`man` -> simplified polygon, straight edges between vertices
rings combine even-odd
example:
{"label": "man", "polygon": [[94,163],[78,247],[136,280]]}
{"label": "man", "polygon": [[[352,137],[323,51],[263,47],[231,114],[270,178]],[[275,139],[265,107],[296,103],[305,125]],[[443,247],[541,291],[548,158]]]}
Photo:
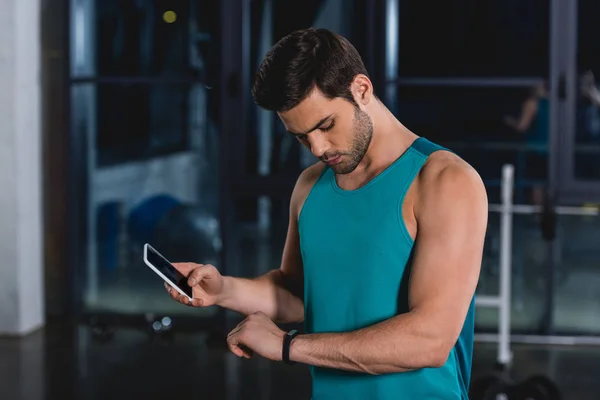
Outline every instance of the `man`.
{"label": "man", "polygon": [[[473,344],[474,314],[474,294],[479,275],[487,218],[487,197],[478,174],[457,156],[412,133],[398,121],[375,95],[371,81],[356,49],[345,39],[324,29],[308,29],[289,34],[268,52],[254,80],[253,95],[258,106],[276,111],[288,130],[321,161],[302,172],[291,197],[289,227],[280,268],[253,280],[224,277],[211,265],[177,264],[193,288],[193,306],[203,307],[215,304],[249,316],[228,335],[229,349],[241,358],[257,354],[272,360],[303,363],[311,366],[314,399],[370,399],[467,399]],[[296,336],[281,331],[273,322],[297,322],[304,321],[305,332]],[[187,301],[173,290],[170,295],[187,305]]]}

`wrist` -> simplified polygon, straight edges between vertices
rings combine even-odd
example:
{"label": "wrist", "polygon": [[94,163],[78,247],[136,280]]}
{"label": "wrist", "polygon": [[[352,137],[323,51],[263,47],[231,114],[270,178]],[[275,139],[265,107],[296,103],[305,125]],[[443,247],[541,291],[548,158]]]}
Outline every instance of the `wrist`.
{"label": "wrist", "polygon": [[231,277],[227,276],[223,276],[223,284],[220,295],[216,298],[215,304],[221,307],[225,308],[229,308],[231,301],[232,294],[236,292],[233,290],[234,281]]}
{"label": "wrist", "polygon": [[287,364],[292,364],[296,361],[292,359],[291,352],[292,347],[294,343],[298,338],[300,336],[298,331],[295,329],[293,329],[288,332],[284,332],[282,339],[282,349],[281,358],[283,362]]}
{"label": "wrist", "polygon": [[296,336],[290,345],[289,356],[290,361],[296,363],[308,363],[308,359],[306,356],[308,350],[309,352],[310,343],[313,335],[304,333]]}

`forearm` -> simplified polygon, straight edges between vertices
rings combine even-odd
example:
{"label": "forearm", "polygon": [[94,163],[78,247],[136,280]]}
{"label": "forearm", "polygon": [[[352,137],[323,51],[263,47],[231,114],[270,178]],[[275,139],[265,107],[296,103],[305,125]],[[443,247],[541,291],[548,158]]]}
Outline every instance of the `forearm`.
{"label": "forearm", "polygon": [[281,323],[302,322],[304,315],[303,301],[289,290],[290,286],[281,270],[273,270],[262,276],[254,279],[249,279],[229,277],[225,277],[224,295],[218,305],[245,315],[249,315],[259,311],[265,313],[273,322]]}
{"label": "forearm", "polygon": [[419,318],[407,313],[362,329],[346,333],[329,333],[300,335],[295,338],[290,347],[290,360],[315,366],[374,374],[381,374],[401,372],[430,367],[438,367],[444,364],[449,354],[436,329],[432,329]]}
{"label": "forearm", "polygon": [[594,88],[589,94],[589,98],[592,103],[595,107],[600,107],[600,91],[596,88]]}

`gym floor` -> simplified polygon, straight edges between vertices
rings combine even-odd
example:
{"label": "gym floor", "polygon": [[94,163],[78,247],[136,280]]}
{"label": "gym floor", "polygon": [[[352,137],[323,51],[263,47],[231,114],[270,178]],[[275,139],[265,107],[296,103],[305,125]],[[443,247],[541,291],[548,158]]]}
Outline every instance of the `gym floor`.
{"label": "gym floor", "polygon": [[[238,359],[220,345],[207,345],[205,334],[177,333],[171,342],[160,339],[151,340],[149,335],[143,331],[130,329],[116,329],[111,341],[103,343],[93,339],[89,327],[77,327],[66,323],[51,321],[46,329],[23,339],[0,338],[0,378],[1,398],[13,400],[66,399],[142,399],[193,398],[226,400],[243,399],[309,399],[311,387],[308,369],[303,365],[288,366],[259,359],[246,360]],[[564,399],[588,400],[597,399],[600,392],[600,348],[515,346],[513,376],[517,379],[540,373],[550,376],[561,388]],[[495,345],[478,344],[475,351],[473,371],[474,378],[486,373],[493,367],[495,358]]]}

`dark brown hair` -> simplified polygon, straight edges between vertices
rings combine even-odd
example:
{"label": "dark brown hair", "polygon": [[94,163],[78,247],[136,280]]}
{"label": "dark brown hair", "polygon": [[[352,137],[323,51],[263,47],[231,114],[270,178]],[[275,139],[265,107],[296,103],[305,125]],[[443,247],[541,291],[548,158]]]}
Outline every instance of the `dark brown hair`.
{"label": "dark brown hair", "polygon": [[350,84],[357,74],[369,75],[357,49],[345,38],[328,30],[311,28],[294,32],[286,36],[274,45],[266,55],[256,74],[252,90],[253,99],[262,108],[273,111],[286,111],[294,107],[307,97],[315,86],[328,98],[343,98],[357,106],[350,89]]}

